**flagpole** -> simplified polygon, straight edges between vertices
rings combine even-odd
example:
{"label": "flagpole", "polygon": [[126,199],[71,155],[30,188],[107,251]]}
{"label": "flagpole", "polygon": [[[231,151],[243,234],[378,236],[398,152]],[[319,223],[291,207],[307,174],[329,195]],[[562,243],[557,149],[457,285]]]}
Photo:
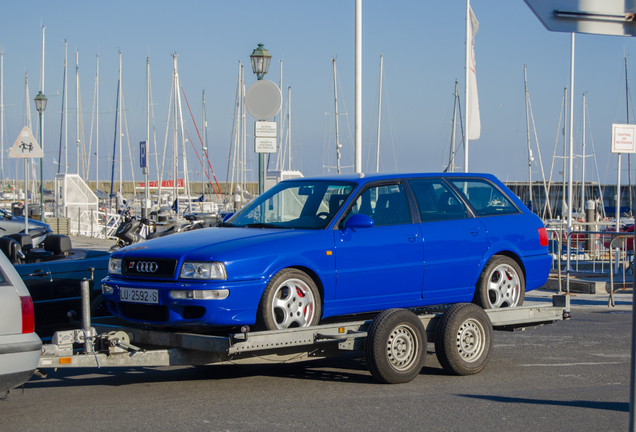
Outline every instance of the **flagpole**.
{"label": "flagpole", "polygon": [[464,172],[468,172],[469,143],[468,134],[468,118],[470,106],[468,85],[469,86],[470,57],[471,44],[470,41],[470,0],[466,0],[466,42],[465,65],[465,96],[466,118],[466,122],[467,127],[464,133]]}

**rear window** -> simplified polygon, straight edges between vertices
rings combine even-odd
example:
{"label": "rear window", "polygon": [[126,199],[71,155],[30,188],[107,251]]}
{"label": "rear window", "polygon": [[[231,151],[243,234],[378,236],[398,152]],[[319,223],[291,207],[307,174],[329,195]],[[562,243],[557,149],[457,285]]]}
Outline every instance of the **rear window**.
{"label": "rear window", "polygon": [[466,201],[468,201],[475,211],[477,216],[488,216],[521,213],[515,205],[503,192],[490,182],[484,179],[449,179]]}

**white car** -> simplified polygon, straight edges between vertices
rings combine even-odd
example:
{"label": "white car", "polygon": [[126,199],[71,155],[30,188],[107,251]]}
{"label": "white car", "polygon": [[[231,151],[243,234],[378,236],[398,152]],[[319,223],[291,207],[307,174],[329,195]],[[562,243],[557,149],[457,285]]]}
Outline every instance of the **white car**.
{"label": "white car", "polygon": [[28,290],[15,269],[3,253],[0,253],[0,396],[3,396],[6,391],[22,384],[30,379],[36,369],[39,360],[42,343],[35,331],[34,309],[32,300]]}

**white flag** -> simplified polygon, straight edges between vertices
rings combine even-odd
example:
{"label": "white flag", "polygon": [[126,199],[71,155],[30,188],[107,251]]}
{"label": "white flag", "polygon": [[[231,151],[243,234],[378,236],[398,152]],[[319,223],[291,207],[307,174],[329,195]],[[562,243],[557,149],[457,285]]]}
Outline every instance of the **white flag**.
{"label": "white flag", "polygon": [[481,127],[480,118],[477,85],[475,67],[475,53],[474,49],[475,43],[475,36],[479,28],[479,24],[470,6],[469,11],[470,15],[468,25],[469,29],[467,37],[467,42],[470,47],[470,57],[468,66],[467,99],[466,118],[467,139],[471,140],[475,140],[480,138]]}

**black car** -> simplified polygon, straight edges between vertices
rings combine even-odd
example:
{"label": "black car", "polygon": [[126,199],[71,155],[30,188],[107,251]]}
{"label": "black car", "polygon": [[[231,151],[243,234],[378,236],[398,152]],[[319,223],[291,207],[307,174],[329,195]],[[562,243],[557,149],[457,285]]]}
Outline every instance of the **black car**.
{"label": "black car", "polygon": [[100,280],[106,276],[110,253],[106,251],[73,249],[70,238],[64,235],[48,235],[41,248],[31,248],[29,236],[23,233],[0,238],[0,248],[13,264],[29,291],[33,300],[35,315],[35,329],[40,337],[46,338],[52,335],[55,331],[72,327],[67,313],[72,310],[76,311],[75,321],[81,321],[81,282],[88,278],[91,289],[91,312],[94,317],[104,313]]}

